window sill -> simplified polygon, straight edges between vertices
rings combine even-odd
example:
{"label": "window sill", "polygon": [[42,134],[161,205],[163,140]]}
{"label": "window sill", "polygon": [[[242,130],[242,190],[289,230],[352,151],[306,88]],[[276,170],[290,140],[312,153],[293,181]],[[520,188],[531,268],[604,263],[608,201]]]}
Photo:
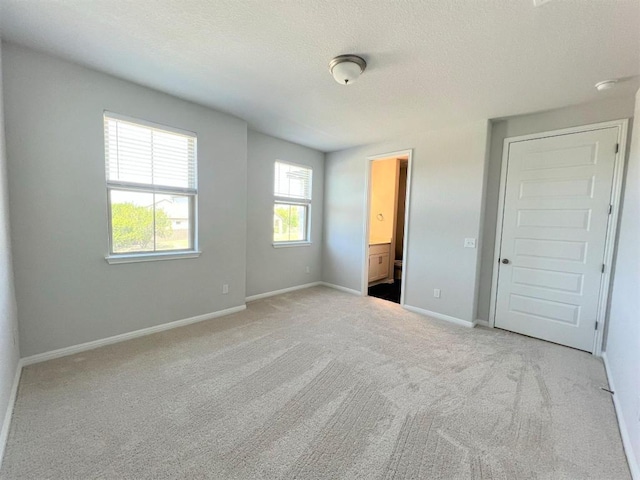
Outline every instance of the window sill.
{"label": "window sill", "polygon": [[274,248],[279,248],[298,247],[306,247],[311,246],[312,242],[308,241],[303,241],[305,242],[282,242],[274,243],[272,244]]}
{"label": "window sill", "polygon": [[189,258],[196,258],[200,256],[201,252],[199,251],[187,251],[183,252],[152,253],[144,254],[132,254],[110,255],[105,257],[105,260],[110,264],[134,263],[141,262],[182,259]]}

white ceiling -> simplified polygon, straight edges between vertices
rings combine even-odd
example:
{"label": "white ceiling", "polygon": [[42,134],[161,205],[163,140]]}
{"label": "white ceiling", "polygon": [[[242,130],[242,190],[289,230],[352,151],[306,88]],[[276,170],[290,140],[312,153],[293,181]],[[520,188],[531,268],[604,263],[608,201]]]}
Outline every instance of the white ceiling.
{"label": "white ceiling", "polygon": [[[613,91],[598,94],[592,85],[603,79],[640,75],[640,0],[555,0],[534,8],[532,0],[87,0],[36,1],[2,0],[1,37],[236,115],[248,121],[252,128],[325,151],[384,140],[410,132],[422,131],[462,122],[513,115],[591,101],[606,96],[631,94],[639,86],[638,77],[622,83]],[[356,53],[367,59],[368,69],[356,84],[346,87],[338,85],[328,72],[328,63],[334,55]]]}

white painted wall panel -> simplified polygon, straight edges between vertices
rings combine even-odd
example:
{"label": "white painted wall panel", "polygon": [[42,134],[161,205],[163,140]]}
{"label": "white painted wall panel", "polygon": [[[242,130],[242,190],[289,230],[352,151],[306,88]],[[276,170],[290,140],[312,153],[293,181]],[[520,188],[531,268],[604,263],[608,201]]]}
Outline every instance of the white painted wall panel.
{"label": "white painted wall panel", "polygon": [[[246,267],[247,127],[245,121],[167,95],[18,46],[5,44],[4,82],[9,189],[21,353],[27,356],[244,304]],[[200,258],[114,265],[107,264],[107,217],[103,132],[103,110],[196,132],[198,136],[199,240],[202,253]],[[230,284],[230,294],[222,295],[222,284]]]}
{"label": "white painted wall panel", "polygon": [[[408,305],[469,321],[474,321],[479,249],[464,248],[464,238],[480,238],[482,211],[482,204],[488,133],[487,122],[480,121],[444,130],[431,131],[391,142],[330,153],[327,157],[325,185],[325,240],[323,281],[357,290],[361,290],[365,206],[364,206],[367,157],[407,149],[414,149],[412,170],[408,246],[404,261],[404,269],[407,276],[405,301]],[[433,288],[441,289],[441,298],[433,298]]]}
{"label": "white painted wall panel", "polygon": [[[322,267],[321,263],[324,179],[324,153],[260,133],[248,130],[248,159],[247,240],[247,296],[261,294],[321,280]],[[281,248],[273,248],[273,218],[274,164],[276,160],[308,166],[312,167],[311,245]],[[305,273],[307,265],[311,273]]]}
{"label": "white painted wall panel", "polygon": [[[488,320],[491,297],[491,287],[494,258],[495,237],[498,206],[498,200],[503,144],[505,138],[619,119],[632,117],[634,101],[633,96],[608,97],[601,101],[567,107],[554,110],[512,117],[492,122],[487,183],[485,202],[485,216],[483,229],[482,258],[480,273],[480,287],[478,305],[478,319]],[[572,156],[562,156],[566,166],[572,166],[575,162],[584,163],[584,158],[577,149]],[[530,160],[529,169],[542,169],[546,166],[533,156]]]}
{"label": "white painted wall panel", "polygon": [[[4,114],[2,90],[3,92],[2,74],[4,66],[2,62],[2,48],[0,44],[0,431],[7,426],[3,425],[9,401],[19,356],[17,340],[18,331],[16,306],[13,277],[9,225],[9,213],[7,187]],[[0,464],[2,460],[2,445],[0,445]]]}
{"label": "white painted wall panel", "polygon": [[[610,378],[614,385],[617,404],[617,413],[622,425],[627,442],[627,454],[636,479],[640,479],[640,128],[633,128],[619,229],[616,259],[614,269],[606,347]],[[640,118],[640,90],[636,96],[635,109],[635,119]]]}

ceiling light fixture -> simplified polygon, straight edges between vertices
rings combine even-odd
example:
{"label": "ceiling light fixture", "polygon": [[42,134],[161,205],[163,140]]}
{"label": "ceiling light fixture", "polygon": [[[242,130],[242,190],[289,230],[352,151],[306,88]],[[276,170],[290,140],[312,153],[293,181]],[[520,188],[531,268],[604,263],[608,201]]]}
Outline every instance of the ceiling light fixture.
{"label": "ceiling light fixture", "polygon": [[607,90],[612,88],[617,84],[618,80],[612,79],[614,80],[609,80],[598,82],[595,86],[595,87],[598,91],[602,91]]}
{"label": "ceiling light fixture", "polygon": [[350,55],[341,55],[333,58],[329,64],[329,69],[335,80],[342,85],[349,85],[355,82],[364,71],[366,68],[366,63],[364,59],[358,56],[349,54]]}

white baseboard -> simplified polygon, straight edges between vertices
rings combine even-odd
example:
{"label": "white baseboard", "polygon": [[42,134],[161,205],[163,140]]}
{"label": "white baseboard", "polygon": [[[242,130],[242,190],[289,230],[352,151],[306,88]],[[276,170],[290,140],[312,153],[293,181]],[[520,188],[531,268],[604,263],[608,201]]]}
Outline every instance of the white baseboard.
{"label": "white baseboard", "polygon": [[16,366],[16,370],[12,387],[9,398],[9,400],[0,432],[0,468],[1,468],[5,450],[8,439],[12,417],[22,370],[23,363],[20,359]]}
{"label": "white baseboard", "polygon": [[112,344],[180,327],[228,315],[242,311],[246,309],[246,305],[239,306],[171,322],[118,335],[63,348],[26,357],[21,360],[23,365],[25,366],[74,354]]}
{"label": "white baseboard", "polygon": [[249,302],[269,297],[287,293],[298,290],[314,287],[322,284],[322,282],[318,281],[317,282],[313,282],[286,288],[274,291],[264,293],[250,296],[245,299],[246,302]]}
{"label": "white baseboard", "polygon": [[412,312],[427,316],[452,323],[469,328],[473,328],[475,325],[475,323],[463,320],[458,318],[416,307],[405,304],[403,308]]}
{"label": "white baseboard", "polygon": [[326,287],[334,289],[354,295],[361,296],[362,296],[362,292],[352,289],[338,285],[333,284],[326,282],[320,282],[320,284]]}
{"label": "white baseboard", "polygon": [[[618,397],[615,393],[612,396],[614,407],[623,444],[632,478],[634,480],[640,480],[640,465],[635,457],[635,453],[630,439],[625,419],[622,415],[622,411]],[[602,352],[602,357],[605,368],[606,375],[608,380],[610,390],[616,393],[616,388],[611,373],[607,357],[606,352]]]}
{"label": "white baseboard", "polygon": [[474,323],[477,325],[489,328],[492,328],[488,320],[476,319]]}

